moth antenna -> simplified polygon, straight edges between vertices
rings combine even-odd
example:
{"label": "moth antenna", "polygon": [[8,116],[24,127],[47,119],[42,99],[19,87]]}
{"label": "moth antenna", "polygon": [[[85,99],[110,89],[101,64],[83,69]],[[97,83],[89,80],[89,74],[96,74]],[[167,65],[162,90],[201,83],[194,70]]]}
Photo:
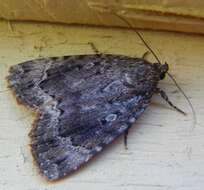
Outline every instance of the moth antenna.
{"label": "moth antenna", "polygon": [[152,49],[147,43],[142,36],[138,31],[134,29],[133,28],[131,24],[125,19],[121,16],[117,14],[114,14],[117,16],[122,20],[132,29],[134,30],[133,31],[137,34],[140,39],[144,44],[147,48],[153,55],[158,62],[159,63],[161,64],[161,62],[158,57]]}
{"label": "moth antenna", "polygon": [[[140,39],[144,44],[147,48],[152,54],[158,62],[160,65],[161,63],[161,62],[156,54],[152,49],[147,43],[144,39],[142,35],[135,29],[133,29],[132,25],[125,19],[120,15],[116,13],[114,13],[115,15],[123,21],[137,34]],[[187,101],[191,109],[193,116],[193,126],[195,126],[197,122],[196,113],[192,103],[191,102],[183,90],[179,85],[173,76],[168,72],[167,73],[167,74],[169,77],[174,83],[179,90],[183,95]]]}

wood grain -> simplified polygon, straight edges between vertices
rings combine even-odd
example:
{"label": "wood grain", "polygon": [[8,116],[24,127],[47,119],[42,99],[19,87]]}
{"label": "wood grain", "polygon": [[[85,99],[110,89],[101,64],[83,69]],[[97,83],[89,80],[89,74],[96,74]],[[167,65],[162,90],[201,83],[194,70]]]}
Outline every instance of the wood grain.
{"label": "wood grain", "polygon": [[204,5],[203,1],[181,0],[150,0],[146,1],[136,0],[122,0],[118,1],[114,0],[60,0],[56,1],[50,0],[30,0],[22,1],[14,0],[10,1],[0,0],[0,18],[7,20],[15,20],[34,21],[58,23],[75,24],[82,24],[106,26],[116,26],[129,27],[112,13],[116,13],[122,16],[131,23],[132,26],[138,28],[144,28],[158,30],[176,31],[190,33],[197,33],[204,34]]}

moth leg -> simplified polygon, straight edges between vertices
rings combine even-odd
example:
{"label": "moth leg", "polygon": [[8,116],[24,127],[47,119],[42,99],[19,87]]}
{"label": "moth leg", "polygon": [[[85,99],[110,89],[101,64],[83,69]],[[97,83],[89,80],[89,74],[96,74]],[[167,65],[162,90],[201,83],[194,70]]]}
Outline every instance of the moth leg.
{"label": "moth leg", "polygon": [[128,149],[127,145],[127,141],[129,129],[126,129],[124,132],[124,144],[126,151]]}
{"label": "moth leg", "polygon": [[173,104],[169,99],[166,93],[162,90],[158,88],[157,87],[157,91],[156,89],[157,93],[159,93],[162,98],[173,108],[184,115],[186,115],[186,113]]}
{"label": "moth leg", "polygon": [[151,52],[147,51],[142,55],[142,59],[146,59],[147,55]]}
{"label": "moth leg", "polygon": [[91,47],[95,54],[100,54],[99,50],[98,50],[94,44],[95,43],[89,42],[88,43]]}

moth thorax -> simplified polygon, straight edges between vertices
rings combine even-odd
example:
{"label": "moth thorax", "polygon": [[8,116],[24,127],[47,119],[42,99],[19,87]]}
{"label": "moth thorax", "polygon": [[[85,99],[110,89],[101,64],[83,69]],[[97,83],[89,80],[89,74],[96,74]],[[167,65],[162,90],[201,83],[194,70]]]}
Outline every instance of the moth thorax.
{"label": "moth thorax", "polygon": [[168,64],[166,62],[163,64],[159,63],[155,63],[153,64],[155,68],[159,74],[161,80],[164,79],[166,73],[168,72],[169,68]]}

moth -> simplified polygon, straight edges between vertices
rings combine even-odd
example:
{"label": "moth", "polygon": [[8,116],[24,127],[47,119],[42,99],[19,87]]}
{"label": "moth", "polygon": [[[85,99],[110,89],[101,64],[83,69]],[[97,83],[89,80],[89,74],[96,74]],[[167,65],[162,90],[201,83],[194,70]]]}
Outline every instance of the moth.
{"label": "moth", "polygon": [[38,114],[33,127],[29,135],[31,139],[31,148],[33,156],[41,172],[48,180],[53,181],[64,177],[68,175],[79,168],[88,161],[119,136],[123,134],[127,134],[128,130],[149,105],[153,94],[158,93],[168,102],[170,106],[183,113],[184,112],[171,103],[164,91],[158,88],[158,82],[164,79],[169,68],[167,63],[163,64],[159,63],[151,63],[143,58],[137,58],[120,55],[105,54],[97,53],[94,55],[82,55],[46,58],[28,61],[15,65],[10,68],[8,77],[9,87],[14,91],[17,98],[21,103],[34,109]]}
{"label": "moth", "polygon": [[165,75],[168,70],[168,64],[151,63],[142,58],[134,58],[120,55],[99,54],[95,55],[83,55],[58,57],[39,59],[25,62],[11,67],[8,78],[10,87],[15,93],[16,97],[24,104],[34,109],[39,114],[30,133],[32,154],[43,175],[49,180],[56,180],[69,174],[88,161],[116,138],[127,131],[148,106],[154,93],[159,93],[172,105],[163,91],[157,87],[159,81],[164,79]]}

